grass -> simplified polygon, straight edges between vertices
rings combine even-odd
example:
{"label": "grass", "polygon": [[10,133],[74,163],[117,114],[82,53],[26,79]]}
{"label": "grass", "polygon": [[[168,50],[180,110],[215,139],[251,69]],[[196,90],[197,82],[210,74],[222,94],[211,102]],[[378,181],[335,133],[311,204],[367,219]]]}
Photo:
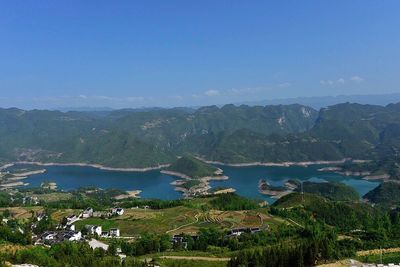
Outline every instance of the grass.
{"label": "grass", "polygon": [[127,233],[128,235],[135,234],[141,234],[149,232],[158,233],[164,233],[167,231],[178,227],[195,221],[194,217],[197,212],[198,211],[181,206],[177,207],[154,211],[156,210],[139,210],[133,211],[134,215],[131,218],[117,217],[115,219],[120,226],[121,233]]}
{"label": "grass", "polygon": [[38,198],[38,200],[46,202],[54,202],[58,201],[67,200],[71,199],[72,195],[71,193],[57,192],[52,192],[54,193],[40,194],[35,194],[31,195],[34,196]]}
{"label": "grass", "polygon": [[[196,208],[191,208],[184,206],[175,207],[160,210],[142,209],[126,209],[124,215],[107,219],[99,218],[90,218],[79,221],[75,223],[77,229],[81,229],[86,224],[102,226],[103,230],[108,230],[111,228],[119,228],[122,236],[135,236],[150,232],[157,234],[162,234],[168,232],[172,234],[182,233],[193,234],[197,232],[201,228],[215,228],[220,230],[224,230],[239,227],[257,227],[282,223],[275,218],[268,215],[266,209],[262,209],[249,211],[217,211],[219,210],[202,211]],[[75,213],[75,210],[66,210],[62,215],[68,215]],[[62,218],[61,211],[58,211],[58,216]],[[198,221],[195,220],[197,215]]]}
{"label": "grass", "polygon": [[43,208],[39,206],[35,206],[31,207],[16,207],[0,208],[0,212],[2,212],[7,209],[11,212],[12,216],[17,219],[28,219],[32,217],[32,215],[31,211],[35,212],[35,213],[43,210]]}
{"label": "grass", "polygon": [[82,210],[72,209],[59,209],[51,214],[52,219],[57,221],[61,221],[63,218],[73,214],[78,215],[81,211]]}
{"label": "grass", "polygon": [[158,258],[164,256],[186,256],[191,257],[189,256],[196,257],[202,257],[223,258],[230,257],[235,254],[233,253],[235,252],[228,252],[220,254],[210,253],[212,252],[200,251],[190,251],[184,250],[180,251],[170,251],[166,252],[149,254],[140,257],[143,258]]}
{"label": "grass", "polygon": [[107,231],[118,226],[118,225],[114,220],[110,219],[92,218],[86,218],[88,219],[77,221],[75,224],[76,229],[79,230],[83,229],[85,225],[95,225],[102,226],[102,230],[105,231]]}
{"label": "grass", "polygon": [[[396,263],[396,264],[400,263],[400,252],[394,252],[392,253],[383,253],[382,256],[382,262],[383,264]],[[362,256],[358,256],[357,259],[358,260],[364,263],[381,263],[381,258],[380,254],[369,254],[371,255]]]}
{"label": "grass", "polygon": [[150,232],[152,233],[161,234],[167,231],[175,228],[195,221],[194,217],[197,211],[186,207],[181,206],[168,209],[159,210],[129,209],[125,211],[124,215],[108,219],[96,218],[90,218],[79,221],[75,223],[77,229],[81,229],[85,224],[101,225],[104,231],[115,227],[120,229],[122,236],[133,236]]}
{"label": "grass", "polygon": [[227,266],[227,262],[210,261],[200,260],[186,260],[166,259],[157,259],[156,262],[157,262],[162,266],[168,267],[173,266],[186,267],[223,267]]}
{"label": "grass", "polygon": [[[228,252],[220,254],[210,253],[212,252],[194,251],[171,251],[169,252],[157,253],[145,255],[140,257],[142,259],[153,259],[162,266],[181,266],[196,267],[205,266],[216,267],[227,266],[227,261],[212,261],[213,259],[224,258],[230,258],[233,254],[232,252]],[[162,258],[166,256],[191,257],[201,257],[205,259],[172,259]]]}
{"label": "grass", "polygon": [[25,249],[28,247],[26,246],[11,244],[0,244],[0,254],[14,254],[19,250]]}

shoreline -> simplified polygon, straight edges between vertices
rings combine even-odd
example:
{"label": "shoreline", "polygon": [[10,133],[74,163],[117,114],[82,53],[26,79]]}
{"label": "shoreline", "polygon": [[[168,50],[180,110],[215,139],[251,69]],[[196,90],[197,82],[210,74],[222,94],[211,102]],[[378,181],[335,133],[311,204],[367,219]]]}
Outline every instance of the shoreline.
{"label": "shoreline", "polygon": [[168,175],[177,177],[188,180],[192,180],[193,178],[189,176],[182,173],[171,171],[165,170],[161,170],[160,173]]}
{"label": "shoreline", "polygon": [[[306,167],[312,165],[320,165],[341,164],[346,162],[350,160],[354,162],[360,163],[364,162],[368,162],[371,160],[366,160],[346,158],[339,160],[330,161],[324,160],[313,161],[295,162],[290,161],[286,162],[257,162],[235,163],[228,163],[217,161],[207,160],[201,157],[196,156],[195,158],[209,164],[213,164],[217,165],[235,167],[250,167],[254,166],[277,167],[281,167],[302,166]],[[162,164],[155,166],[145,167],[141,168],[135,167],[110,167],[99,164],[91,163],[61,163],[51,162],[47,163],[43,162],[27,161],[15,161],[17,162],[8,163],[0,166],[0,170],[8,168],[18,164],[34,165],[41,166],[74,166],[91,167],[103,170],[117,171],[136,172],[143,172],[155,170],[159,170],[170,166],[170,163]]]}
{"label": "shoreline", "polygon": [[249,167],[256,166],[277,167],[285,167],[298,166],[302,166],[306,167],[310,165],[323,165],[338,164],[342,164],[346,162],[347,161],[351,160],[358,163],[371,161],[369,160],[359,160],[361,159],[354,160],[350,158],[346,158],[339,160],[329,161],[323,160],[315,161],[293,162],[287,161],[289,162],[279,162],[281,163],[273,162],[259,162],[237,163],[223,163],[225,162],[207,160],[201,157],[196,157],[197,159],[209,164],[213,164],[225,166],[236,167]]}
{"label": "shoreline", "polygon": [[28,183],[26,183],[19,181],[14,182],[16,181],[12,182],[0,184],[0,188],[4,189],[8,189],[20,186],[26,186],[30,184]]}
{"label": "shoreline", "polygon": [[[230,178],[227,176],[222,174],[223,171],[220,169],[216,172],[221,175],[211,176],[207,176],[196,179],[182,173],[171,171],[165,170],[161,170],[160,173],[161,173],[177,177],[182,179],[180,180],[175,180],[169,184],[175,186],[174,190],[182,193],[185,199],[190,198],[194,196],[201,195],[206,195],[213,194],[208,191],[212,188],[209,183],[211,181],[218,181],[227,180]],[[189,188],[184,187],[185,184],[190,181],[199,181],[199,184],[193,186]],[[232,192],[236,191],[235,189],[231,188]]]}
{"label": "shoreline", "polygon": [[100,164],[80,163],[50,163],[38,162],[22,161],[18,161],[12,163],[6,164],[0,167],[0,170],[3,169],[19,164],[42,166],[48,167],[49,166],[73,166],[88,167],[92,167],[97,169],[114,171],[133,172],[144,172],[148,171],[157,170],[170,166],[170,164],[161,164],[157,166],[140,168],[122,168],[110,167],[104,166]]}
{"label": "shoreline", "polygon": [[202,181],[221,180],[228,180],[229,178],[228,176],[224,175],[209,176],[205,176],[200,178],[194,178],[189,176],[182,173],[171,171],[165,170],[161,170],[160,173],[165,174],[172,176],[173,176],[188,180],[198,180]]}

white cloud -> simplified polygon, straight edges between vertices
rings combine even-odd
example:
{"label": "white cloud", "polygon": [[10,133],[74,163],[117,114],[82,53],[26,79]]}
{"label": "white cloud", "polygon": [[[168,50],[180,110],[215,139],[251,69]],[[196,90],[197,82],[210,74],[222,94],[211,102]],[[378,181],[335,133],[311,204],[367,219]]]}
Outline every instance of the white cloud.
{"label": "white cloud", "polygon": [[221,93],[217,90],[209,90],[205,92],[205,95],[209,97],[212,97],[217,96]]}
{"label": "white cloud", "polygon": [[359,76],[355,75],[356,76],[353,76],[349,79],[354,82],[359,83],[364,81],[364,79]]}
{"label": "white cloud", "polygon": [[131,96],[132,97],[128,97],[125,99],[129,102],[137,102],[144,101],[145,99],[144,97],[140,97],[139,95],[139,97]]}
{"label": "white cloud", "polygon": [[330,80],[322,80],[321,79],[320,84],[325,85],[330,85],[330,86],[334,84],[334,81]]}
{"label": "white cloud", "polygon": [[321,79],[320,84],[324,85],[331,86],[338,84],[343,84],[345,83],[345,79],[344,78],[340,78],[336,80],[322,80]]}
{"label": "white cloud", "polygon": [[182,101],[183,99],[184,98],[180,95],[173,95],[175,96],[170,96],[170,98],[175,100]]}
{"label": "white cloud", "polygon": [[105,96],[101,95],[99,96],[98,96],[93,97],[99,99],[104,100],[111,100],[109,101],[116,99],[114,98],[109,96]]}
{"label": "white cloud", "polygon": [[80,96],[79,94],[79,98],[84,99],[85,99],[89,98],[85,95],[81,94]]}
{"label": "white cloud", "polygon": [[282,83],[278,85],[278,87],[285,88],[292,86],[291,85],[291,83],[285,82],[286,83]]}

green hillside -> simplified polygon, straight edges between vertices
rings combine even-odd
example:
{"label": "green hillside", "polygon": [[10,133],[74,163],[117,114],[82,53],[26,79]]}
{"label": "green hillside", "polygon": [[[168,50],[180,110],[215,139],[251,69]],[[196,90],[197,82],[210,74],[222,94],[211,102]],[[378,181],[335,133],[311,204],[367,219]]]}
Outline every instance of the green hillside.
{"label": "green hillside", "polygon": [[39,110],[26,111],[18,109],[0,109],[0,162],[7,162],[19,160],[53,162],[72,162],[95,163],[113,167],[146,167],[173,162],[177,156],[188,153],[201,156],[207,159],[229,163],[337,160],[345,158],[370,159],[377,160],[396,156],[400,148],[400,103],[386,106],[362,105],[345,103],[322,109],[318,112],[308,107],[297,105],[259,106],[243,106],[226,105],[220,108],[216,106],[203,107],[196,110],[185,108],[160,109],[122,110],[103,112],[66,112]]}
{"label": "green hillside", "polygon": [[[329,183],[331,182],[323,183],[315,183],[305,181],[307,182],[303,182],[303,192],[310,193],[325,197],[331,200],[343,201],[358,200],[360,197],[357,191],[353,188],[344,184],[340,183]],[[297,188],[298,191],[302,189]]]}
{"label": "green hillside", "polygon": [[400,158],[397,156],[389,156],[368,162],[360,163],[347,163],[340,167],[344,170],[342,171],[359,172],[369,172],[372,176],[379,175],[389,175],[391,180],[400,180]]}
{"label": "green hillside", "polygon": [[[310,223],[313,221],[319,221],[338,228],[342,231],[350,231],[356,229],[362,229],[365,227],[369,227],[372,219],[381,215],[380,211],[365,203],[355,202],[351,202],[334,201],[312,194],[304,193],[304,202],[300,193],[292,193],[281,198],[273,204],[273,211],[277,214],[285,216],[289,215],[298,222]],[[292,212],[288,212],[289,209]]]}
{"label": "green hillside", "polygon": [[[204,150],[212,150],[214,140],[210,136],[233,132],[244,128],[262,134],[280,134],[297,133],[305,131],[312,127],[317,115],[316,111],[310,108],[298,105],[259,107],[239,106],[228,105],[221,108],[215,107],[204,107],[197,110],[175,108],[171,109],[123,110],[102,113],[90,112],[69,112],[65,113],[57,111],[36,110],[28,111],[17,109],[0,109],[0,161],[4,162],[18,160],[56,162],[73,162],[96,163],[114,167],[144,167],[153,166],[163,163],[171,163],[177,155],[187,152],[198,153]],[[201,145],[208,140],[212,143]]]}
{"label": "green hillside", "polygon": [[167,168],[166,169],[166,170],[176,172],[187,175],[188,176],[192,178],[196,179],[208,176],[215,176],[215,172],[219,169],[209,164],[207,164],[191,156],[187,155],[185,155],[177,160]]}
{"label": "green hillside", "polygon": [[320,202],[329,201],[325,198],[314,194],[305,193],[302,195],[303,194],[295,192],[297,193],[292,193],[284,196],[274,202],[273,207],[280,208],[290,208],[302,206],[307,206],[314,202]]}
{"label": "green hillside", "polygon": [[364,197],[366,199],[370,201],[371,202],[384,206],[391,207],[395,207],[400,205],[400,183],[396,182],[383,182],[377,187],[373,190],[367,193]]}

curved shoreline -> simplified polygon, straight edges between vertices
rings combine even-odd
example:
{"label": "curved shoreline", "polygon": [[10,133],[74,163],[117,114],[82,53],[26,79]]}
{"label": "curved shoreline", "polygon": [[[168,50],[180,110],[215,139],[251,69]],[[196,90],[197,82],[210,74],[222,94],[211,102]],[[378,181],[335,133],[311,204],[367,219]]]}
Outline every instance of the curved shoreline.
{"label": "curved shoreline", "polygon": [[120,168],[110,167],[104,166],[100,164],[78,163],[49,163],[39,162],[21,161],[17,161],[19,162],[15,162],[7,164],[1,167],[0,168],[1,169],[7,168],[19,164],[33,165],[42,166],[76,166],[87,167],[91,167],[103,170],[117,171],[130,172],[144,172],[154,170],[158,170],[170,166],[170,164],[163,164],[156,166],[152,167],[138,168]]}
{"label": "curved shoreline", "polygon": [[189,176],[182,173],[171,171],[165,170],[161,170],[160,173],[172,176],[178,177],[184,179],[189,180],[193,179],[193,178]]}
{"label": "curved shoreline", "polygon": [[[291,162],[257,162],[235,163],[223,163],[225,162],[207,160],[201,157],[196,156],[197,159],[209,164],[213,164],[217,165],[235,167],[250,167],[254,166],[277,167],[281,167],[302,166],[306,167],[310,165],[320,165],[341,164],[347,161],[351,160],[358,163],[363,162],[367,162],[371,160],[365,160],[346,158],[340,160],[330,161],[321,160],[317,161]],[[13,166],[17,164],[22,164],[42,166],[74,166],[91,167],[103,170],[134,172],[144,172],[154,170],[159,170],[168,167],[172,164],[161,164],[157,166],[145,167],[141,168],[133,167],[110,167],[99,164],[83,163],[57,163],[53,162],[49,163],[42,162],[24,161],[15,161],[17,162],[8,163],[0,166],[0,170]]]}
{"label": "curved shoreline", "polygon": [[302,166],[306,167],[310,165],[321,165],[340,164],[344,163],[347,161],[351,160],[358,163],[363,162],[367,162],[371,160],[362,160],[358,159],[344,158],[340,160],[330,161],[321,160],[317,161],[292,162],[288,161],[289,162],[279,162],[281,163],[273,162],[259,162],[237,163],[226,163],[218,161],[213,161],[207,160],[201,157],[196,157],[197,159],[209,164],[213,164],[225,166],[236,167],[246,167],[257,166],[278,167],[285,167],[298,166]]}
{"label": "curved shoreline", "polygon": [[[194,178],[182,173],[178,172],[165,170],[161,170],[160,173],[161,173],[177,177],[183,180],[176,180],[170,183],[171,185],[175,186],[175,191],[182,192],[184,198],[190,198],[197,195],[210,195],[209,191],[211,188],[209,182],[213,180],[227,180],[230,178],[227,176],[222,174],[223,171],[219,168],[218,171],[221,175],[211,176],[206,176],[199,178]],[[193,186],[189,188],[184,187],[185,184],[190,181],[199,181],[199,184]]]}

